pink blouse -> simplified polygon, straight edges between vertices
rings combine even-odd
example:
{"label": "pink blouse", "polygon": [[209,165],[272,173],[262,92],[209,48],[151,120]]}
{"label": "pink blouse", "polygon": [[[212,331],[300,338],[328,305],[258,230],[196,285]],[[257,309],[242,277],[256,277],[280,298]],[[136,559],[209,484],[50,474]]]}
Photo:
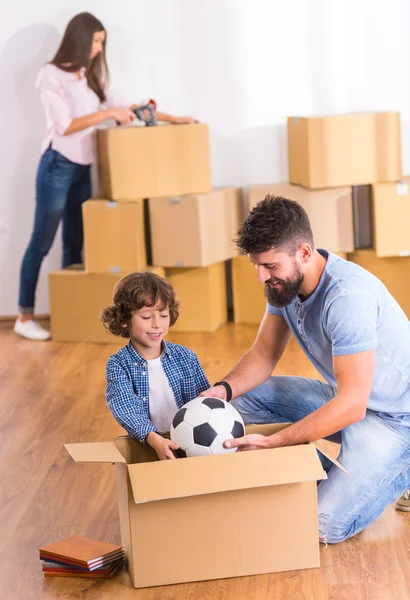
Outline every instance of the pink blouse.
{"label": "pink blouse", "polygon": [[[73,73],[66,72],[51,64],[47,64],[40,69],[36,82],[36,86],[45,109],[46,121],[46,134],[42,146],[42,153],[50,146],[73,162],[80,164],[90,164],[95,161],[96,155],[95,126],[65,136],[64,133],[69,126],[73,118],[80,117],[96,112],[101,108],[99,98],[88,86],[84,68],[80,77]],[[132,103],[108,90],[105,107],[128,108]]]}

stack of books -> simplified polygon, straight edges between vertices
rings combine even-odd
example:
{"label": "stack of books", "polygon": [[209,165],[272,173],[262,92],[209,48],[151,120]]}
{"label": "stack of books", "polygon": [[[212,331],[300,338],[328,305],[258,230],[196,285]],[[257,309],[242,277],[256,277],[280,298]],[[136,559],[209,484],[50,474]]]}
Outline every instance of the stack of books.
{"label": "stack of books", "polygon": [[118,546],[113,544],[92,539],[81,536],[73,536],[54,543],[49,544],[40,548],[39,551],[42,562],[42,571],[46,577],[76,577],[99,578],[111,578],[124,561],[124,552],[122,546]]}

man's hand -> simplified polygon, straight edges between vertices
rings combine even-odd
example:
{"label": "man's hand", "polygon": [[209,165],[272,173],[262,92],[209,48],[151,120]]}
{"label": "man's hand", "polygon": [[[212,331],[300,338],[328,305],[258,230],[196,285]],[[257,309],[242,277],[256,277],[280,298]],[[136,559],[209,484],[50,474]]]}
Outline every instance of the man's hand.
{"label": "man's hand", "polygon": [[243,451],[264,449],[271,448],[275,447],[274,440],[273,436],[264,436],[260,434],[248,434],[243,437],[239,438],[235,438],[230,440],[225,441],[223,445],[226,448],[238,448],[239,451]]}
{"label": "man's hand", "polygon": [[201,397],[213,397],[221,399],[226,401],[227,399],[227,393],[225,387],[221,385],[217,385],[219,386],[214,386],[209,388],[200,394]]}
{"label": "man's hand", "polygon": [[178,450],[179,446],[170,440],[169,440],[154,432],[150,432],[146,438],[146,442],[155,450],[160,460],[176,459],[174,453],[173,455],[173,450]]}

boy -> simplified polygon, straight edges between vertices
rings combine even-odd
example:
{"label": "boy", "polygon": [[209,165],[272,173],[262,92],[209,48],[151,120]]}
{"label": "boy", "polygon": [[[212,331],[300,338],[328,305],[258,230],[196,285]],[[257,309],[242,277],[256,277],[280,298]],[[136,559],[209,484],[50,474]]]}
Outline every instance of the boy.
{"label": "boy", "polygon": [[179,314],[175,293],[170,283],[154,273],[142,272],[128,275],[118,282],[114,289],[113,304],[103,310],[102,320],[107,330],[115,335],[130,339],[129,344],[110,357],[106,367],[107,386],[106,398],[112,414],[129,435],[154,448],[160,460],[176,458],[173,453],[178,447],[160,434],[168,431],[173,417],[179,408],[209,387],[209,383],[195,354],[187,348],[164,340],[169,328],[176,322]]}

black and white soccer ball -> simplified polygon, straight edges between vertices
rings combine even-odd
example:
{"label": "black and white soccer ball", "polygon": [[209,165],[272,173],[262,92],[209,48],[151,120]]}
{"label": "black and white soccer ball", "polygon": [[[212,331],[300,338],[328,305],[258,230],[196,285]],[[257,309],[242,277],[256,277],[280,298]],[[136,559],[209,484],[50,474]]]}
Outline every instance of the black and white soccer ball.
{"label": "black and white soccer ball", "polygon": [[177,457],[189,457],[236,452],[236,448],[228,449],[223,446],[224,441],[234,438],[242,437],[245,433],[244,423],[240,414],[229,402],[213,397],[197,397],[178,410],[173,419],[170,430],[170,439],[180,447],[176,452]]}

